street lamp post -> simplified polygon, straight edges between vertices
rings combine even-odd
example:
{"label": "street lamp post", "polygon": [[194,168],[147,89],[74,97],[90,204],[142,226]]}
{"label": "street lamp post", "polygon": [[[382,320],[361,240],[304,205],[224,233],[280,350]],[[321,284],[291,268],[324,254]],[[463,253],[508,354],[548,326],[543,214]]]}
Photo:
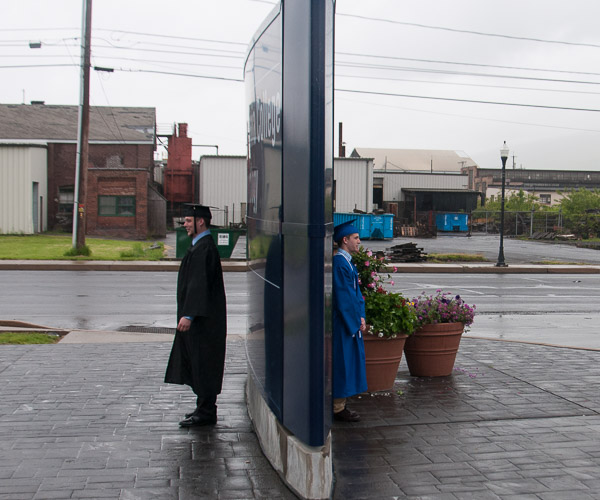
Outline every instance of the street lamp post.
{"label": "street lamp post", "polygon": [[501,208],[500,231],[500,238],[498,259],[495,267],[507,267],[507,264],[505,263],[503,242],[504,230],[505,199],[505,169],[507,158],[508,158],[509,150],[506,144],[504,140],[504,144],[500,152],[502,162],[501,199]]}

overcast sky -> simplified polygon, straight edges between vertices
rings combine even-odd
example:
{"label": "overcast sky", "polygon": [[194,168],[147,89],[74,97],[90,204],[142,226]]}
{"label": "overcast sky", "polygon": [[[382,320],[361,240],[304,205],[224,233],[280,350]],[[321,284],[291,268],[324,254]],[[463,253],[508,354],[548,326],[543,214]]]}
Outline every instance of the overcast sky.
{"label": "overcast sky", "polygon": [[[600,170],[600,3],[590,0],[350,0],[337,0],[336,24],[335,132],[342,121],[348,154],[354,147],[462,150],[482,167],[500,167],[499,149],[505,139],[510,149],[509,168],[514,162],[517,168],[540,169]],[[94,0],[92,30],[92,65],[116,69],[114,73],[92,72],[90,104],[97,106],[155,106],[159,130],[171,129],[174,122],[187,122],[194,144],[219,145],[219,154],[245,155],[246,118],[243,67],[248,41],[276,3],[265,0]],[[77,104],[79,99],[79,71],[82,0],[22,0],[4,3],[0,24],[0,102],[7,104],[42,100],[49,104]],[[215,148],[195,147],[194,158],[215,153]],[[31,41],[42,41],[42,49],[28,48]]]}

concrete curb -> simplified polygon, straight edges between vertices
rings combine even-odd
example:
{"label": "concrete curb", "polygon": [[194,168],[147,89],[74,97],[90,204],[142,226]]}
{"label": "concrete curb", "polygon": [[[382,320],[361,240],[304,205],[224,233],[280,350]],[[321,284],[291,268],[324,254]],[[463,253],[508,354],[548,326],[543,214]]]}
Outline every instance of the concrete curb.
{"label": "concrete curb", "polygon": [[[130,343],[137,342],[141,343],[156,342],[172,342],[174,337],[173,333],[160,333],[132,332],[101,330],[65,330],[58,328],[47,327],[19,321],[5,320],[0,320],[0,332],[31,332],[50,333],[57,334],[61,337],[58,343],[65,344],[96,344],[119,343]],[[235,334],[227,334],[227,341],[238,341],[245,338],[245,335]]]}
{"label": "concrete curb", "polygon": [[[555,265],[521,264],[509,265],[505,267],[498,267],[490,263],[468,263],[446,264],[420,263],[390,263],[389,268],[397,267],[397,273],[469,273],[492,274],[600,274],[600,265]],[[55,271],[109,271],[178,272],[180,261],[88,261],[16,260],[0,260],[0,270]],[[223,272],[244,272],[249,271],[249,263],[244,260],[222,260]]]}
{"label": "concrete curb", "polygon": [[[181,261],[71,261],[67,260],[63,261],[41,260],[5,260],[0,262],[0,270],[54,271],[139,271],[162,272],[178,272]],[[248,270],[248,265],[246,261],[229,260],[222,260],[223,272],[242,272]]]}

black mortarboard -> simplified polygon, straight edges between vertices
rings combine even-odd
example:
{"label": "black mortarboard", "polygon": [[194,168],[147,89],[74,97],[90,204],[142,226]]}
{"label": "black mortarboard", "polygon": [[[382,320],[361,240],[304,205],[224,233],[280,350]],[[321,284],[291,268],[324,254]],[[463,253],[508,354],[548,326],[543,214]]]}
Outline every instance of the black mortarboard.
{"label": "black mortarboard", "polygon": [[209,223],[211,218],[212,220],[212,215],[210,209],[210,207],[197,204],[185,204],[184,209],[184,217],[200,217],[208,220]]}
{"label": "black mortarboard", "polygon": [[356,219],[353,219],[342,223],[335,226],[334,231],[333,240],[336,242],[340,241],[343,237],[352,234],[359,233],[358,229],[353,224]]}

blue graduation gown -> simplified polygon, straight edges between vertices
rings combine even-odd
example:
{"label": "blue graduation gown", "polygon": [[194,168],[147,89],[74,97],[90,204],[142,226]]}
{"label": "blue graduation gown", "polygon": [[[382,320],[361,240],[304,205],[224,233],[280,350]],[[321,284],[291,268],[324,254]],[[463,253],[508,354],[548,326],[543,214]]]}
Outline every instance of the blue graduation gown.
{"label": "blue graduation gown", "polygon": [[358,276],[355,266],[347,260],[341,253],[337,253],[333,258],[333,398],[342,398],[365,392],[367,388],[364,345],[360,331],[361,319],[365,317],[365,310],[364,301],[358,283]]}

